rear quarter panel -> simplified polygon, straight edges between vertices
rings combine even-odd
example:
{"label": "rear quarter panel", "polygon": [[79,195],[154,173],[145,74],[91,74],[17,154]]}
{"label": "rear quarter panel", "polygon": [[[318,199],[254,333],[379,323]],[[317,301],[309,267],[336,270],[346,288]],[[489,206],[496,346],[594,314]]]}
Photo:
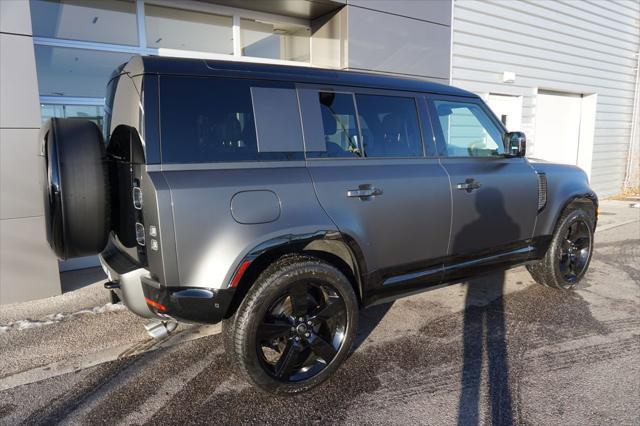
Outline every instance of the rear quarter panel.
{"label": "rear quarter panel", "polygon": [[[315,195],[309,174],[303,160],[283,163],[272,163],[218,164],[202,169],[196,165],[184,166],[163,166],[163,174],[170,189],[174,220],[179,283],[167,283],[167,285],[192,286],[212,288],[225,288],[241,259],[257,246],[268,240],[288,234],[305,234],[323,230],[337,230],[320,206]],[[269,191],[275,194],[280,205],[279,216],[267,215],[265,223],[240,223],[237,219],[241,217],[257,217],[250,211],[232,213],[231,203],[235,194],[249,191]],[[255,205],[255,210],[272,211],[259,205]],[[251,203],[243,202],[243,208],[251,208]],[[256,197],[256,202],[264,201],[264,197]]]}

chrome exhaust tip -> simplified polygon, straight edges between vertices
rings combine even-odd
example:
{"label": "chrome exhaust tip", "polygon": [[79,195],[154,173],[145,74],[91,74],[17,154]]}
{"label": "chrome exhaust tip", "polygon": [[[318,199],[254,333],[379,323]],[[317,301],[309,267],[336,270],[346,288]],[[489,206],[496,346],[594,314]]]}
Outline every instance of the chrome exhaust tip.
{"label": "chrome exhaust tip", "polygon": [[154,320],[144,325],[145,329],[151,338],[155,339],[164,339],[172,332],[177,328],[177,322],[173,321],[168,321]]}

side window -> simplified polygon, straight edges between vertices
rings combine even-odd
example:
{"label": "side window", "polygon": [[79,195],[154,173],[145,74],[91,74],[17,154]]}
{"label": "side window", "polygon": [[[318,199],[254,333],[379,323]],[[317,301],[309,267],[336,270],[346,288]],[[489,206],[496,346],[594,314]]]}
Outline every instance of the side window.
{"label": "side window", "polygon": [[391,96],[369,95],[356,95],[356,99],[361,128],[364,151],[366,157],[418,157],[423,155],[421,136],[415,100],[411,98]]}
{"label": "side window", "polygon": [[318,155],[322,157],[357,157],[361,156],[361,149],[353,96],[353,94],[328,92],[318,92],[318,99],[320,106],[320,110],[322,121],[323,135],[326,146],[326,152]]}
{"label": "side window", "polygon": [[[160,119],[162,163],[199,163],[229,161],[249,161],[302,159],[302,139],[299,127],[299,115],[296,110],[292,117],[281,111],[266,118],[262,116],[268,111],[269,102],[265,102],[263,90],[253,90],[258,108],[256,113],[259,117],[259,129],[264,130],[259,147],[253,106],[252,88],[264,86],[264,82],[253,82],[245,80],[175,76],[160,76]],[[264,126],[265,120],[285,121],[282,126],[289,126],[287,133],[277,132],[273,126]],[[285,95],[285,107],[291,105],[292,96],[286,96],[287,89],[282,92],[269,92],[268,95],[273,96],[281,93]],[[298,127],[292,126],[292,120],[298,120]],[[288,139],[284,141],[279,140],[283,135]],[[291,108],[282,108],[288,112]],[[297,130],[298,137],[293,136]]]}
{"label": "side window", "polygon": [[491,120],[481,107],[473,103],[439,100],[434,100],[433,102],[438,119],[439,126],[445,143],[446,152],[440,154],[452,157],[490,157],[504,155],[504,146],[502,140],[502,132]]}

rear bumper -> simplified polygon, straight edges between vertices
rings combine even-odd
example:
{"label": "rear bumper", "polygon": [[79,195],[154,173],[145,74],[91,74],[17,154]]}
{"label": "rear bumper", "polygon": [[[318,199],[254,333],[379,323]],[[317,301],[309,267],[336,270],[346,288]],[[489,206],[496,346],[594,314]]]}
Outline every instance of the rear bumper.
{"label": "rear bumper", "polygon": [[150,310],[160,317],[167,317],[182,321],[204,323],[217,323],[223,320],[229,309],[236,289],[227,289],[219,290],[196,287],[166,287],[145,275],[140,278],[145,301]]}
{"label": "rear bumper", "polygon": [[132,262],[129,258],[117,250],[105,250],[99,257],[103,268],[110,281],[117,283],[116,293],[129,310],[142,317],[151,318],[174,319],[180,321],[206,323],[216,323],[224,319],[228,312],[235,294],[235,288],[219,290],[197,287],[166,286],[152,278],[149,271]]}

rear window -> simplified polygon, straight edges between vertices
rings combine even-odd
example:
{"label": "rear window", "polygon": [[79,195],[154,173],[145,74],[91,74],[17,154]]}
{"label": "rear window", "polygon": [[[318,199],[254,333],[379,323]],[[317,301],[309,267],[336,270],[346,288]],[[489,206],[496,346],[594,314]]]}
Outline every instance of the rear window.
{"label": "rear window", "polygon": [[423,147],[416,100],[412,97],[364,94],[348,92],[317,91],[313,89],[302,89],[300,99],[305,120],[305,133],[307,137],[307,157],[312,158],[405,158],[423,157]]}
{"label": "rear window", "polygon": [[[299,114],[292,84],[238,79],[160,76],[160,118],[162,163],[196,163],[250,161],[277,161],[303,159],[303,147]],[[270,108],[273,104],[280,105],[278,109]],[[256,133],[256,128],[260,129],[260,138]]]}
{"label": "rear window", "polygon": [[356,99],[358,111],[360,115],[360,122],[364,148],[366,157],[390,158],[413,157],[419,157],[423,155],[422,142],[415,99],[407,97],[356,94]]}

